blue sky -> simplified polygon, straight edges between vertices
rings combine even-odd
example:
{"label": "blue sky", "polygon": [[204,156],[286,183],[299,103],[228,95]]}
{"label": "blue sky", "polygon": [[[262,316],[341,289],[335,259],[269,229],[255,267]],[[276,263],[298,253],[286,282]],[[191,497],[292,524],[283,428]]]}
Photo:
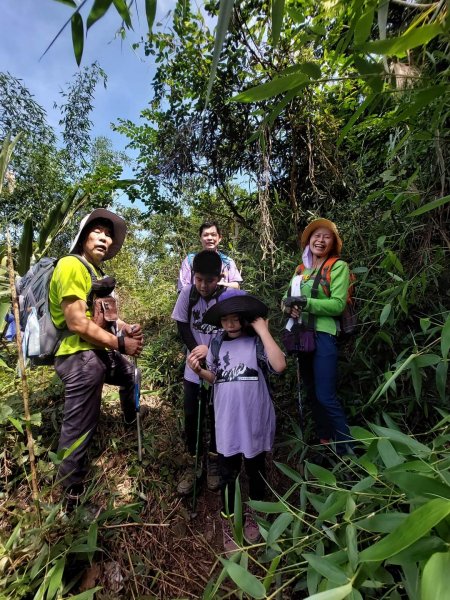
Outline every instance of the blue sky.
{"label": "blue sky", "polygon": [[[46,109],[49,123],[58,131],[59,112],[53,108],[54,102],[62,102],[60,92],[78,70],[73,53],[70,28],[66,29],[45,56],[39,60],[45,49],[72,12],[71,8],[54,0],[1,0],[0,71],[8,71],[14,76],[21,79],[40,105]],[[122,22],[113,6],[105,16],[91,27],[87,37],[81,66],[89,65],[96,60],[107,73],[108,79],[106,91],[101,84],[97,89],[91,119],[93,123],[92,135],[104,135],[110,138],[117,150],[124,149],[127,139],[111,131],[110,124],[120,117],[138,121],[140,112],[148,103],[151,97],[151,83],[154,72],[154,66],[149,57],[145,57],[143,51],[134,51],[130,46],[145,34],[144,0],[138,0],[141,24],[134,18],[135,31],[128,33],[125,40],[115,39],[115,33]],[[172,18],[168,13],[175,6],[175,0],[158,0],[156,22],[160,22],[163,27],[170,27]]]}

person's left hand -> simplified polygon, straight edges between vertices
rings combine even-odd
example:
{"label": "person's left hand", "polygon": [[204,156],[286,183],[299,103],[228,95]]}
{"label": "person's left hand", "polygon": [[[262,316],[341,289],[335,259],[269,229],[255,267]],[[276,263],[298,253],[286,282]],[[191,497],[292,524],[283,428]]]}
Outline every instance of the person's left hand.
{"label": "person's left hand", "polygon": [[269,329],[268,320],[266,320],[261,317],[257,317],[254,321],[251,322],[251,325],[257,334],[260,336],[266,331]]}
{"label": "person's left hand", "polygon": [[190,354],[191,355],[201,362],[206,358],[208,351],[208,346],[203,344],[202,344],[200,345],[199,345],[194,348],[193,349]]}

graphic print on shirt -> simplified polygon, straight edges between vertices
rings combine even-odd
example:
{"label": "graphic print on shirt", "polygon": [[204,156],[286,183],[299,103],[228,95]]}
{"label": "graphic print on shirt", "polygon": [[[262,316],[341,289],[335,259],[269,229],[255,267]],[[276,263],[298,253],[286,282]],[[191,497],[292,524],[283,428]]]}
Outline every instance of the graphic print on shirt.
{"label": "graphic print on shirt", "polygon": [[214,326],[209,324],[203,324],[202,321],[203,316],[200,309],[192,309],[192,328],[202,333],[206,334],[210,334],[218,329]]}
{"label": "graphic print on shirt", "polygon": [[216,364],[216,383],[234,382],[243,381],[258,381],[258,371],[256,367],[256,359],[254,355],[254,343],[249,344],[244,342],[245,352],[239,352],[235,354],[234,350],[238,350],[242,342],[239,340],[234,340],[230,349],[224,349],[224,352],[219,355]]}

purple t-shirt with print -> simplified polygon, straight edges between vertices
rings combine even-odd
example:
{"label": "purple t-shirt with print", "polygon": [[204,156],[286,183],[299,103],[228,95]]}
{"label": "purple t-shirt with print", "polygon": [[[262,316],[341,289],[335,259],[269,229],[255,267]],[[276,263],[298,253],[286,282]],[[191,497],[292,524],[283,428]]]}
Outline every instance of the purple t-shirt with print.
{"label": "purple t-shirt with print", "polygon": [[210,347],[207,357],[207,368],[217,375],[214,387],[214,405],[217,451],[225,456],[232,456],[241,452],[246,458],[251,458],[262,452],[272,450],[275,432],[275,412],[266,381],[257,361],[256,338],[245,335],[234,339],[225,338],[221,344],[217,360],[215,360]]}
{"label": "purple t-shirt with print", "polygon": [[[242,277],[234,261],[227,256],[226,260],[222,259],[222,274],[221,281],[230,283],[233,282],[242,282]],[[177,283],[177,289],[179,293],[184,287],[189,286],[193,283],[193,276],[188,254],[182,262]],[[219,253],[219,255],[224,256]]]}
{"label": "purple t-shirt with print", "polygon": [[[217,302],[215,297],[208,300],[200,296],[198,301],[193,305],[190,320],[190,328],[194,338],[198,345],[204,345],[209,346],[213,334],[217,333],[218,329],[214,326],[202,323],[204,313]],[[184,323],[188,323],[189,301],[190,292],[192,286],[188,286],[183,288],[179,295],[171,316],[175,320]],[[200,383],[198,375],[186,364],[184,374],[184,378],[188,381],[195,383]]]}

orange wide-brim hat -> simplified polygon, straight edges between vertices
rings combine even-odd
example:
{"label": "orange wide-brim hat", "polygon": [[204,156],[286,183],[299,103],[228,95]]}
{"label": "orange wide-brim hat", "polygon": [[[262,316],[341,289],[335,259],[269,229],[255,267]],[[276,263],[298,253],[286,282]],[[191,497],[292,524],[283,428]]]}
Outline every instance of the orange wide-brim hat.
{"label": "orange wide-brim hat", "polygon": [[320,218],[314,220],[307,225],[302,234],[300,239],[302,251],[306,247],[313,232],[320,227],[324,227],[330,230],[334,234],[335,238],[335,250],[338,255],[341,255],[342,247],[343,243],[338,231],[337,227],[333,221],[324,218]]}

